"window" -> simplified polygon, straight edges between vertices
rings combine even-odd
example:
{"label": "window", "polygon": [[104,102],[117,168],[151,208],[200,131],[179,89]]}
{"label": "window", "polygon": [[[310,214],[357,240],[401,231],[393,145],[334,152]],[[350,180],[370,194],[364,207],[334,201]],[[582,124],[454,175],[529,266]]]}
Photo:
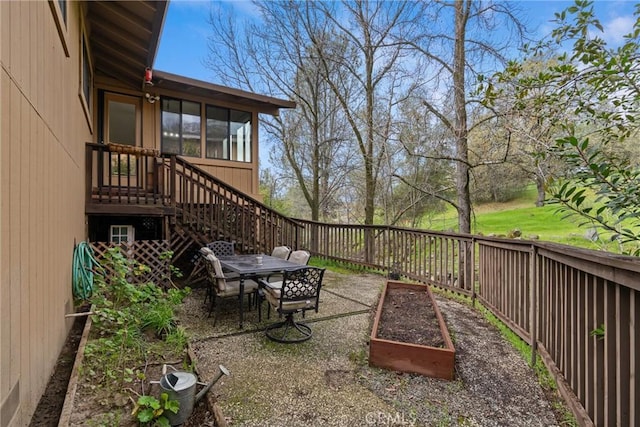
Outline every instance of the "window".
{"label": "window", "polygon": [[105,143],[113,143],[136,146],[140,145],[139,141],[140,135],[140,112],[139,99],[132,97],[107,93],[105,96],[105,112],[104,122],[106,122],[104,140]]}
{"label": "window", "polygon": [[[104,130],[103,141],[106,143],[112,143],[135,146],[140,146],[141,123],[140,104],[139,98],[112,93],[105,93],[104,102]],[[137,172],[137,168],[139,159],[135,155],[111,153],[111,175],[135,176]]]}
{"label": "window", "polygon": [[251,114],[249,113],[232,110],[230,112],[230,130],[231,152],[231,160],[235,160],[247,162],[251,162]]}
{"label": "window", "polygon": [[[162,152],[202,158],[202,142],[204,139],[204,158],[250,162],[252,157],[251,124],[252,113],[207,105],[205,109],[205,119],[201,118],[201,103],[162,97]],[[205,123],[204,138],[202,138],[202,121]]]}
{"label": "window", "polygon": [[68,58],[70,56],[67,42],[68,36],[67,24],[68,8],[67,0],[49,0],[49,4],[55,21],[57,30],[62,43],[63,49]]}
{"label": "window", "polygon": [[81,33],[81,58],[80,81],[80,87],[79,94],[85,113],[85,115],[90,127],[92,127],[92,106],[93,74],[91,62],[91,58],[88,44],[88,40],[85,29]]}
{"label": "window", "polygon": [[134,241],[134,229],[132,225],[111,225],[109,233],[109,241],[116,244],[125,243],[129,243]]}
{"label": "window", "polygon": [[206,129],[206,157],[216,159],[229,159],[228,140],[228,136],[229,132],[228,127],[228,122],[229,110],[227,109],[210,106],[207,106]]}
{"label": "window", "polygon": [[201,120],[200,103],[167,98],[162,98],[162,151],[166,153],[177,154],[194,157],[201,157]]}
{"label": "window", "polygon": [[206,146],[205,153],[207,158],[231,160],[246,162],[251,162],[251,113],[211,106],[207,106],[206,111]]}
{"label": "window", "polygon": [[57,0],[57,2],[61,12],[62,18],[66,28],[67,20],[67,1],[65,0]]}

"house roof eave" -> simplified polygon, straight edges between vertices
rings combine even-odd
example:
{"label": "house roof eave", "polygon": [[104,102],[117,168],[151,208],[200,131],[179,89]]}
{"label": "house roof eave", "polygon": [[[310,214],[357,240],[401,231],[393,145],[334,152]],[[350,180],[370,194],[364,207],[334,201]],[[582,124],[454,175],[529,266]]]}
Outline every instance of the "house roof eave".
{"label": "house roof eave", "polygon": [[287,108],[296,108],[296,102],[258,94],[234,88],[219,85],[203,81],[158,70],[153,70],[153,81],[154,87],[197,95],[214,100],[249,106],[256,109],[261,113],[277,116],[280,109]]}
{"label": "house roof eave", "polygon": [[142,0],[133,1],[86,1],[86,27],[90,42],[91,51],[95,73],[116,79],[130,87],[139,89],[143,83],[146,67],[152,67],[157,53],[168,7],[168,2],[163,0],[146,1]]}

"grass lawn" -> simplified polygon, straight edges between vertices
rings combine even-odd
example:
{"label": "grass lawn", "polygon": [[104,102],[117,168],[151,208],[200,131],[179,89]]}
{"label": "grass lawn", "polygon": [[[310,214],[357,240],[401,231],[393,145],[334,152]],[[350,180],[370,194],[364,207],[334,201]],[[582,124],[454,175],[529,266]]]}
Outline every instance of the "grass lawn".
{"label": "grass lawn", "polygon": [[[550,205],[542,207],[535,207],[536,191],[535,186],[530,186],[521,196],[511,201],[503,203],[490,203],[474,206],[474,215],[472,219],[472,233],[486,235],[491,234],[505,236],[514,229],[520,229],[522,237],[527,239],[536,236],[543,241],[549,241],[593,249],[602,249],[601,244],[593,243],[584,237],[588,227],[578,227],[578,219],[562,219],[563,214],[556,212],[558,206]],[[454,209],[450,209],[440,215],[423,219],[422,228],[438,231],[449,230],[457,230],[457,217]]]}

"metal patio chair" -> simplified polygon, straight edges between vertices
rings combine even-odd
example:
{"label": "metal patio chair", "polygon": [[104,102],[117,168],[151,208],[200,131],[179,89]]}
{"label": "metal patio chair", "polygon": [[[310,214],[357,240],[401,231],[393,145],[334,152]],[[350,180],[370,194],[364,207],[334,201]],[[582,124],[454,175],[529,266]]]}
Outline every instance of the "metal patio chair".
{"label": "metal patio chair", "polygon": [[203,258],[208,253],[203,253],[203,248],[206,248],[217,257],[222,256],[230,256],[235,255],[235,246],[234,242],[222,241],[215,241],[208,243],[196,253],[192,259],[194,266],[190,274],[187,279],[187,282],[192,284],[200,281],[204,279],[204,272],[205,268],[203,264]]}
{"label": "metal patio chair", "polygon": [[231,256],[235,255],[235,246],[234,242],[224,241],[214,241],[205,245],[211,249],[216,257],[227,256]]}
{"label": "metal patio chair", "polygon": [[[306,311],[311,310],[318,312],[320,290],[325,269],[314,267],[302,266],[297,269],[284,272],[282,281],[273,283],[261,279],[264,297],[269,302],[269,307],[273,307],[281,315],[285,316],[284,320],[267,326],[265,332],[268,338],[277,342],[288,343],[302,342],[311,338],[312,332],[310,326],[295,321],[294,314],[300,312],[304,315]],[[261,305],[259,305],[259,320],[261,320]]]}
{"label": "metal patio chair", "polygon": [[291,248],[287,246],[276,246],[278,247],[274,247],[272,251],[271,256],[280,258],[286,260],[288,259],[291,252]]}
{"label": "metal patio chair", "polygon": [[[226,277],[222,269],[219,259],[214,254],[209,254],[204,257],[204,261],[206,268],[209,287],[208,293],[210,294],[209,317],[214,312],[214,326],[216,325],[218,316],[219,304],[217,304],[217,299],[220,298],[240,297],[240,281],[237,279],[231,279]],[[249,307],[251,307],[251,295],[256,293],[258,285],[255,281],[249,280],[244,280],[244,294],[247,295]]]}

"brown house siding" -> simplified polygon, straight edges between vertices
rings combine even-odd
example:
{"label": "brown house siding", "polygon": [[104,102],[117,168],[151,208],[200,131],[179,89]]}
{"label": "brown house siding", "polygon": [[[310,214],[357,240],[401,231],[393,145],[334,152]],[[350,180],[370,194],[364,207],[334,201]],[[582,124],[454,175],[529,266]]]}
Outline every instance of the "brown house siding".
{"label": "brown house siding", "polygon": [[81,16],[78,3],[67,1],[66,40],[69,56],[65,52],[62,38],[56,27],[55,11],[50,2],[0,2],[0,270],[0,427],[27,425],[50,376],[72,321],[65,318],[65,314],[73,311],[71,288],[73,242],[85,239],[84,194],[84,143],[93,139],[79,96]]}
{"label": "brown house siding", "polygon": [[[252,112],[252,143],[251,162],[240,162],[191,157],[185,156],[186,160],[231,185],[237,189],[259,200],[263,199],[259,192],[259,168],[258,164],[259,126],[259,116],[256,109],[244,105],[227,102],[216,102],[201,96],[173,91],[169,91],[154,87],[139,91],[131,90],[120,85],[115,81],[98,76],[96,80],[96,90],[141,98],[141,141],[143,147],[161,150],[161,101],[151,104],[145,100],[145,93],[149,92],[154,95],[170,97],[199,103],[203,105],[212,105]],[[99,142],[99,138],[94,141]]]}

